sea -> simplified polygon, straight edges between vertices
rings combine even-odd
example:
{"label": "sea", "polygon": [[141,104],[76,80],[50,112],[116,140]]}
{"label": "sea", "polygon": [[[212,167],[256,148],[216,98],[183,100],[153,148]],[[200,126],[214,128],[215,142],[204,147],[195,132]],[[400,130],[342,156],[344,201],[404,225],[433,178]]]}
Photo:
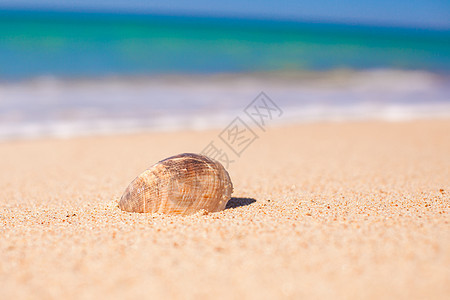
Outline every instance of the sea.
{"label": "sea", "polygon": [[333,122],[370,120],[399,121],[429,118],[450,118],[450,29],[408,28],[277,20],[193,16],[89,12],[0,10],[0,140],[49,137],[68,137],[84,135],[170,130],[200,130],[225,127],[263,92],[284,112],[273,124],[308,122]]}

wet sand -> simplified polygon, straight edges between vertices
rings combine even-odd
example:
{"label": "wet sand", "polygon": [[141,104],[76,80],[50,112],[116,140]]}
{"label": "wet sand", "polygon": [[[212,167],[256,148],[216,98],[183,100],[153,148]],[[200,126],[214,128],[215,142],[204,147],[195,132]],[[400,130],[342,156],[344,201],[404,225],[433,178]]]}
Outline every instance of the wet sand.
{"label": "wet sand", "polygon": [[162,297],[189,299],[224,298],[247,299],[311,298],[344,299],[446,299],[450,293],[450,120],[395,123],[372,122],[307,124],[268,128],[266,132],[255,129],[259,136],[229,168],[235,191],[227,209],[218,213],[201,213],[184,217],[120,212],[116,203],[129,182],[147,167],[161,159],[183,152],[200,152],[220,131],[152,133],[130,135],[1,142],[0,147],[0,298],[41,298],[45,299]]}

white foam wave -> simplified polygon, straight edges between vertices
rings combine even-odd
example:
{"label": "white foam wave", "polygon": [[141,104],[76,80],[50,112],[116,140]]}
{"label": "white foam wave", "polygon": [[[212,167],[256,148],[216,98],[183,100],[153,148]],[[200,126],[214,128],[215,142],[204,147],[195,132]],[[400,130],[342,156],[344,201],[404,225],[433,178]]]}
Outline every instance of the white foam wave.
{"label": "white foam wave", "polygon": [[25,82],[0,83],[0,139],[23,138],[32,138],[45,136],[68,137],[79,135],[124,133],[146,130],[156,130],[205,129],[225,126],[235,117],[262,91],[266,92],[285,112],[278,122],[304,122],[327,121],[364,120],[372,119],[398,121],[425,118],[450,118],[450,80],[448,76],[419,72],[388,70],[375,70],[360,72],[340,71],[321,73],[222,75],[208,76],[182,76],[69,80],[47,77]]}

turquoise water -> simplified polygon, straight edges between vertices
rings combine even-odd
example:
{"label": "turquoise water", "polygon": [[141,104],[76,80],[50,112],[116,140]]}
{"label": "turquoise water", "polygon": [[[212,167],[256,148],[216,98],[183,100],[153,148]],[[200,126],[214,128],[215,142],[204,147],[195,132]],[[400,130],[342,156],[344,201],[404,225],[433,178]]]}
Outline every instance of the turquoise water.
{"label": "turquoise water", "polygon": [[0,11],[0,139],[52,136],[64,137],[85,134],[100,134],[146,130],[164,130],[222,128],[237,116],[242,116],[244,108],[263,90],[285,112],[278,122],[301,122],[378,119],[395,121],[423,118],[450,118],[450,31],[425,30],[254,20],[164,16],[95,14],[47,12]]}
{"label": "turquoise water", "polygon": [[66,12],[0,11],[0,79],[20,79],[48,75],[70,77],[149,74],[196,73],[284,71],[385,68],[390,69],[423,70],[448,73],[450,69],[450,31],[444,31],[388,28],[256,20],[136,15],[70,13]]}

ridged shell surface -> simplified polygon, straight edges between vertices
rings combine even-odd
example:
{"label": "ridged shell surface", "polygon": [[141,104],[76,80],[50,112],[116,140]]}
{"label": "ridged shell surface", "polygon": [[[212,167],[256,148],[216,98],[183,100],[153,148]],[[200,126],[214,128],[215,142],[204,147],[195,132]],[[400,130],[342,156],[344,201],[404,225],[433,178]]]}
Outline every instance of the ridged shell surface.
{"label": "ridged shell surface", "polygon": [[122,196],[119,203],[119,208],[128,212],[180,214],[185,215],[194,213],[202,209],[211,212],[215,212],[223,210],[231,197],[233,187],[228,173],[220,163],[203,155],[188,153],[184,153],[163,160],[152,166],[132,181]]}

